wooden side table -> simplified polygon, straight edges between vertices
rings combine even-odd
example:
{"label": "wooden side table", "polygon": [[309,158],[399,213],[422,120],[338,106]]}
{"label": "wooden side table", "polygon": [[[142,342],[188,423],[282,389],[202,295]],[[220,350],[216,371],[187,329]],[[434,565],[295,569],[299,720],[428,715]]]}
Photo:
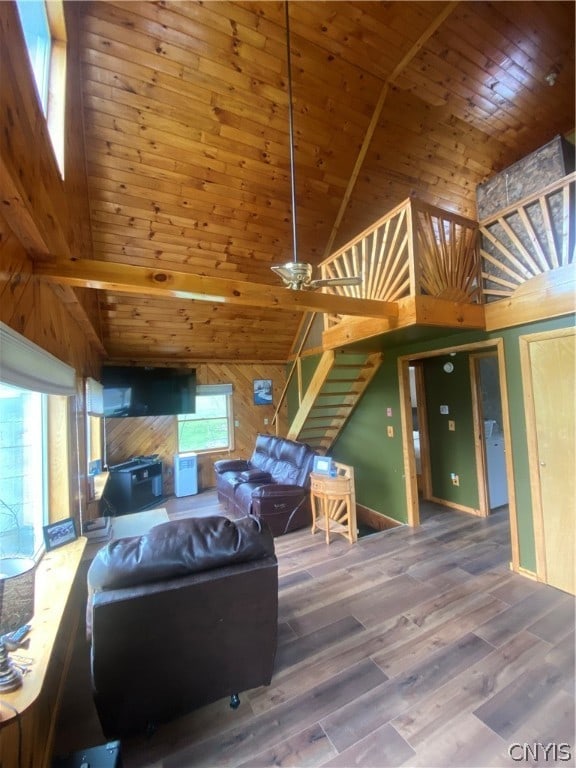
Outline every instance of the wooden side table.
{"label": "wooden side table", "polygon": [[337,475],[333,476],[311,472],[312,534],[319,530],[325,530],[326,536],[326,543],[330,544],[330,532],[338,533],[344,536],[352,543],[357,542],[357,532],[356,509],[353,466],[336,463]]}

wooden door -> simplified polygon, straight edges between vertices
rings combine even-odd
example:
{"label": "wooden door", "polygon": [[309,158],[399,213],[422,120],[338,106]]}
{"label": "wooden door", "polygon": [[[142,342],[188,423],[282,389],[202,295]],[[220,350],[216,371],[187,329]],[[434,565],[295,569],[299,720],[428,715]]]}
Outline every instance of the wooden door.
{"label": "wooden door", "polygon": [[575,552],[576,483],[575,436],[575,330],[571,328],[543,334],[523,337],[522,360],[527,403],[527,426],[538,577],[546,583],[576,595]]}

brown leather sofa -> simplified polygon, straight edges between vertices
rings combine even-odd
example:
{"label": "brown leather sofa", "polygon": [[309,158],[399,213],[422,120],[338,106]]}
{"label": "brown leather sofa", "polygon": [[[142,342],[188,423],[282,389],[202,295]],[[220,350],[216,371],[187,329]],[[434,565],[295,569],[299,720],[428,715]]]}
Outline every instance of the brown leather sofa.
{"label": "brown leather sofa", "polygon": [[311,524],[310,493],[310,475],[315,454],[314,450],[306,444],[267,434],[258,434],[253,454],[249,460],[237,459],[225,459],[216,461],[214,465],[218,498],[225,506],[231,517],[240,517],[251,514],[265,520],[275,537]]}
{"label": "brown leather sofa", "polygon": [[231,696],[231,706],[237,706],[239,692],[270,683],[277,644],[278,580],[274,541],[269,528],[254,516],[235,521],[214,515],[159,524],[145,535],[114,540],[97,552],[88,572],[87,630],[91,644],[91,671],[94,700],[105,737],[152,730],[157,724],[226,696]]}

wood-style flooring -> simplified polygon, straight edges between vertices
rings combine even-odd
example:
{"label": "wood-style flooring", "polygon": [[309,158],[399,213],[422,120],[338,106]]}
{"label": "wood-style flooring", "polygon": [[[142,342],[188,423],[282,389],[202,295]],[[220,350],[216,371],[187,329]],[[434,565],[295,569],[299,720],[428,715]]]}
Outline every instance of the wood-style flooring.
{"label": "wood-style flooring", "polygon": [[[240,694],[242,704],[235,712],[224,699],[161,727],[150,737],[129,738],[122,742],[123,768],[256,768],[260,766],[402,766],[435,768],[445,766],[574,765],[575,600],[567,594],[510,572],[508,508],[496,511],[486,520],[427,504],[419,528],[400,527],[366,536],[353,545],[337,535],[328,547],[322,534],[312,535],[308,529],[275,539],[279,565],[279,645],[272,685]],[[86,642],[79,638],[65,693],[56,738],[55,755],[105,742],[91,700]],[[221,512],[213,491],[195,497],[168,500],[165,505],[172,517]]]}

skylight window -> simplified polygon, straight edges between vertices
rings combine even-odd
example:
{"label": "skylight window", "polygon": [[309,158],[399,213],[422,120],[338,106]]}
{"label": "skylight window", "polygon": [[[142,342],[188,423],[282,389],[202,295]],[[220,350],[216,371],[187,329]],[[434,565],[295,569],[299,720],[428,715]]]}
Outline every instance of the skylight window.
{"label": "skylight window", "polygon": [[64,120],[65,98],[66,48],[66,36],[63,6],[62,0],[16,0],[24,38],[39,99],[39,103],[46,120],[53,149],[61,175],[64,176]]}
{"label": "skylight window", "polygon": [[38,92],[44,115],[48,117],[48,102],[52,37],[44,0],[17,0],[17,6]]}

